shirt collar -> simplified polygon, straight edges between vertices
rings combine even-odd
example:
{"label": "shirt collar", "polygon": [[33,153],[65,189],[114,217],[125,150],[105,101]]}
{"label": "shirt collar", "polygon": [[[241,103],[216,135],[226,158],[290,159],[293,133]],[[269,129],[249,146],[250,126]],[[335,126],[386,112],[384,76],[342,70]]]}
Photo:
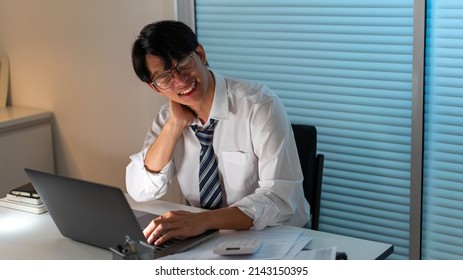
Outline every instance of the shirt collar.
{"label": "shirt collar", "polygon": [[215,79],[215,90],[213,103],[211,109],[210,118],[218,120],[224,120],[228,119],[229,112],[228,109],[228,96],[226,83],[224,77],[219,74],[215,73],[211,71],[211,72]]}
{"label": "shirt collar", "polygon": [[[215,88],[214,97],[209,118],[209,119],[222,120],[226,120],[229,118],[228,103],[228,95],[226,82],[224,77],[217,73],[211,72],[214,77],[215,81]],[[192,125],[197,125],[201,127],[203,126],[196,118]],[[205,125],[206,125],[210,122],[208,121]]]}

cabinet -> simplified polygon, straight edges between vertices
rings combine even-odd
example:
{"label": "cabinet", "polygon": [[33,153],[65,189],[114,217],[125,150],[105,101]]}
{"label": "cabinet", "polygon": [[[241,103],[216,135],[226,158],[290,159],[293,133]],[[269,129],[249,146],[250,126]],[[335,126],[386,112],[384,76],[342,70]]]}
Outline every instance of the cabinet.
{"label": "cabinet", "polygon": [[16,107],[8,107],[4,108],[0,108],[0,197],[4,197],[11,189],[29,181],[24,171],[24,168],[30,168],[50,172],[55,172],[52,134],[51,113],[43,110],[30,108]]}

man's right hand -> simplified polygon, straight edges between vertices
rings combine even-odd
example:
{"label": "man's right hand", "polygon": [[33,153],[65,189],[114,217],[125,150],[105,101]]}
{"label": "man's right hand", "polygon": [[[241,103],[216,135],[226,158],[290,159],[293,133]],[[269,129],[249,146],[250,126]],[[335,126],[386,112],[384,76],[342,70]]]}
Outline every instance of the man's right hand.
{"label": "man's right hand", "polygon": [[169,122],[173,122],[174,125],[182,130],[191,124],[195,118],[195,115],[193,111],[188,107],[171,100],[169,100],[169,117],[167,121]]}

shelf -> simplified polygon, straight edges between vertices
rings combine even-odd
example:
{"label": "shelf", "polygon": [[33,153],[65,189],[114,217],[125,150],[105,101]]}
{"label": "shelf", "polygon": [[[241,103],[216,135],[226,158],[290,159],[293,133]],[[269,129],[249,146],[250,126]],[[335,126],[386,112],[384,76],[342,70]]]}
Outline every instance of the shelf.
{"label": "shelf", "polygon": [[39,109],[22,107],[7,107],[5,108],[0,108],[0,133],[25,127],[34,125],[45,122],[50,122],[52,114],[47,111]]}

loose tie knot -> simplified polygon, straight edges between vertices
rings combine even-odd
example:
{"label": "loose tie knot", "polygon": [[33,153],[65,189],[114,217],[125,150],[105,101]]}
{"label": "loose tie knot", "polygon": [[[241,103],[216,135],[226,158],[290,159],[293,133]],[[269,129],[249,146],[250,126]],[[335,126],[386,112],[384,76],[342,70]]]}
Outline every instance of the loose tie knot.
{"label": "loose tie knot", "polygon": [[216,209],[221,207],[222,203],[222,196],[216,157],[212,145],[213,135],[215,127],[218,121],[211,118],[209,125],[204,130],[198,131],[198,126],[191,126],[197,137],[201,145],[201,150],[199,162],[200,163],[199,178],[199,183],[200,203],[202,208],[209,209]]}
{"label": "loose tie knot", "polygon": [[213,136],[215,127],[218,121],[213,119],[211,119],[209,125],[203,130],[199,131],[197,126],[196,125],[192,126],[192,128],[196,135],[199,141],[202,146],[208,146],[212,144]]}

